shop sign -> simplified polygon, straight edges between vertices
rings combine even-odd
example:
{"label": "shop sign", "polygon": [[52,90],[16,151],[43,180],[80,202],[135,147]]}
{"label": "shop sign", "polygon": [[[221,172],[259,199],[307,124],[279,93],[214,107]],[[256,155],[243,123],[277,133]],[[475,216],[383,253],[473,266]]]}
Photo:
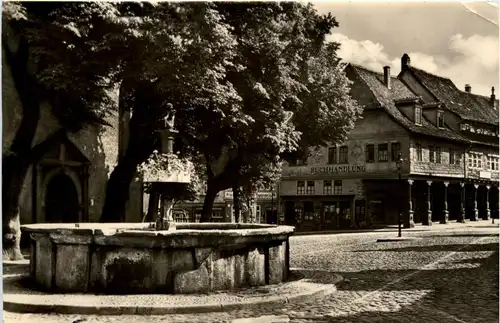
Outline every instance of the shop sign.
{"label": "shop sign", "polygon": [[479,177],[481,178],[490,179],[492,178],[491,174],[492,176],[491,172],[484,171],[480,171],[479,173]]}
{"label": "shop sign", "polygon": [[366,166],[364,165],[347,165],[343,166],[319,166],[311,167],[311,171],[310,169],[311,174],[328,174],[349,173],[357,173],[366,172]]}

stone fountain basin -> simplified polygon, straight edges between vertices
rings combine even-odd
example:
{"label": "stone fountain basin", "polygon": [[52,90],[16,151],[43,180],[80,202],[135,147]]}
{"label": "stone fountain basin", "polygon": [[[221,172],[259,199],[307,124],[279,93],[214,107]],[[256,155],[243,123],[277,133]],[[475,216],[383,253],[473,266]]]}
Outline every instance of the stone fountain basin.
{"label": "stone fountain basin", "polygon": [[30,275],[40,289],[55,292],[99,293],[116,294],[151,293],[205,293],[220,290],[280,283],[288,279],[289,271],[289,237],[294,233],[295,227],[258,224],[215,223],[178,223],[175,231],[154,231],[149,223],[81,223],[77,224],[35,224],[22,226],[22,231],[30,235],[31,240]]}

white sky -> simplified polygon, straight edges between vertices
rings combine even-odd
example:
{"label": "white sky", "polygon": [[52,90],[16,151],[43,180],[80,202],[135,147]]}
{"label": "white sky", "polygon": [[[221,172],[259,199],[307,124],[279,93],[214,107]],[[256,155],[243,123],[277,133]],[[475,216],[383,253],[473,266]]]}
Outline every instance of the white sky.
{"label": "white sky", "polygon": [[413,65],[433,73],[450,78],[461,89],[466,84],[471,84],[473,93],[490,96],[491,86],[495,86],[499,94],[499,46],[498,3],[474,2],[461,3],[457,2],[415,2],[411,3],[397,2],[313,2],[320,13],[332,12],[341,26],[334,29],[330,39],[340,42],[342,46],[339,54],[344,59],[382,72],[383,65],[390,65],[393,75],[400,72],[400,57],[405,53],[409,54]]}

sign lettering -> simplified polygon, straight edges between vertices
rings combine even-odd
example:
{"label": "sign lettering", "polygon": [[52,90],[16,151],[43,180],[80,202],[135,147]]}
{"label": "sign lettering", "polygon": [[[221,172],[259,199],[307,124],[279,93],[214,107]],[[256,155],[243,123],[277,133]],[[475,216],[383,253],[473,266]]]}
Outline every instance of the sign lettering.
{"label": "sign lettering", "polygon": [[327,174],[348,173],[355,173],[366,172],[366,168],[365,165],[347,165],[345,166],[327,166],[315,167],[311,167],[311,174]]}

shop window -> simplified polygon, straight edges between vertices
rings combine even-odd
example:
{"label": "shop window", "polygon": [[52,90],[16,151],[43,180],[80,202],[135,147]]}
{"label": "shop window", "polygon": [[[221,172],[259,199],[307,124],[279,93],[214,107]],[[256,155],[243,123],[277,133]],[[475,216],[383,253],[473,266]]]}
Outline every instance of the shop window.
{"label": "shop window", "polygon": [[373,163],[375,159],[375,152],[374,145],[372,144],[367,144],[366,147],[366,162],[369,163]]}
{"label": "shop window", "polygon": [[328,164],[336,164],[337,162],[337,147],[329,147],[328,150]]}
{"label": "shop window", "polygon": [[421,161],[423,160],[422,155],[422,147],[420,143],[417,143],[416,146],[416,153],[417,161]]}
{"label": "shop window", "polygon": [[310,221],[314,220],[314,207],[313,202],[304,202],[304,220],[306,220]]}
{"label": "shop window", "polygon": [[324,180],[323,183],[323,194],[327,195],[331,195],[332,193],[332,180]]}
{"label": "shop window", "polygon": [[437,114],[437,126],[440,128],[444,128],[444,111],[438,111]]}
{"label": "shop window", "polygon": [[422,123],[422,108],[417,106],[416,108],[415,106],[415,124],[417,125],[421,125]]}
{"label": "shop window", "polygon": [[333,193],[337,195],[342,194],[342,180],[335,180],[334,182],[334,186]]}
{"label": "shop window", "polygon": [[339,163],[347,163],[348,161],[348,147],[346,146],[342,146],[341,148],[340,146],[339,157]]}
{"label": "shop window", "polygon": [[256,207],[256,220],[259,224],[261,221],[261,207],[262,206],[258,205]]}
{"label": "shop window", "polygon": [[378,147],[378,161],[381,162],[387,162],[388,160],[388,144],[379,144]]}
{"label": "shop window", "polygon": [[315,182],[313,181],[307,181],[307,185],[306,192],[307,195],[314,195],[315,193]]}
{"label": "shop window", "polygon": [[295,207],[294,212],[295,210],[295,218],[297,223],[300,223],[302,221],[303,217],[303,209],[299,207]]}
{"label": "shop window", "polygon": [[435,148],[436,150],[436,163],[440,164],[441,162],[441,147],[437,147]]}
{"label": "shop window", "polygon": [[391,151],[392,161],[397,161],[399,153],[401,152],[400,143],[391,143]]}
{"label": "shop window", "polygon": [[297,195],[304,195],[305,193],[305,181],[297,181]]}

